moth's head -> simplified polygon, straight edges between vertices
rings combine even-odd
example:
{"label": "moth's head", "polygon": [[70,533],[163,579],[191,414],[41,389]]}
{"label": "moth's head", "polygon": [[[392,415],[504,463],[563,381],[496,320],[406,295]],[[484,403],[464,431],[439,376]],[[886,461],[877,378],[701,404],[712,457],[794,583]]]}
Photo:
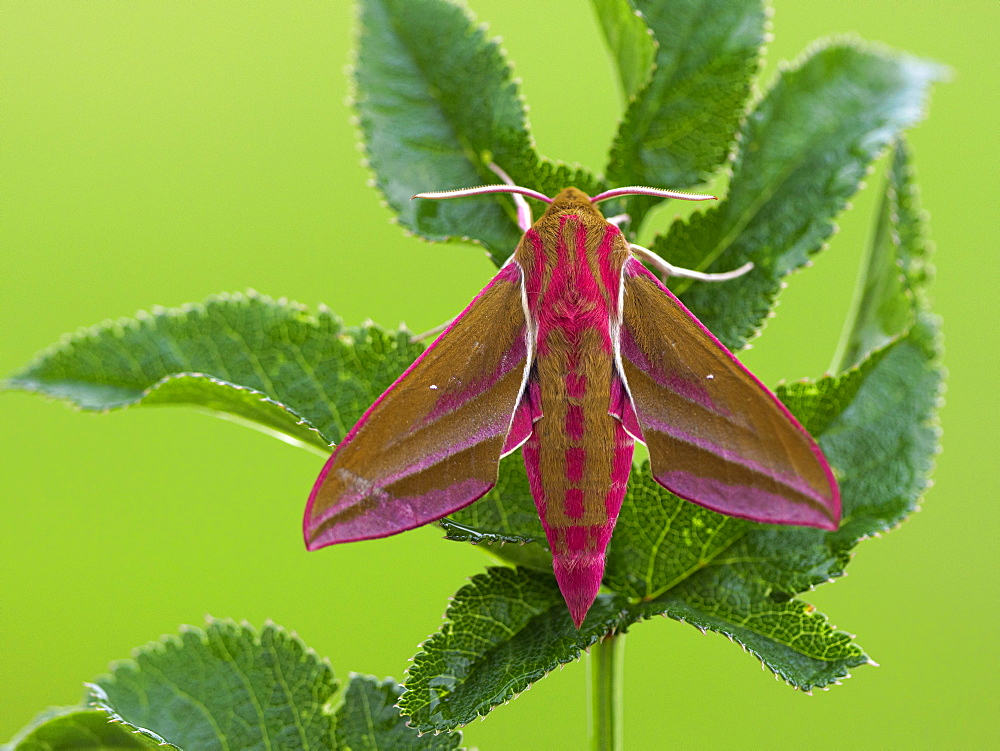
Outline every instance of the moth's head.
{"label": "moth's head", "polygon": [[574,187],[567,187],[561,191],[552,199],[551,210],[555,210],[578,209],[584,207],[591,208],[593,204],[590,197],[585,193]]}
{"label": "moth's head", "polygon": [[552,200],[544,215],[548,217],[557,216],[568,213],[572,213],[583,216],[592,216],[596,218],[602,218],[601,214],[589,195],[574,187],[569,187],[560,191]]}

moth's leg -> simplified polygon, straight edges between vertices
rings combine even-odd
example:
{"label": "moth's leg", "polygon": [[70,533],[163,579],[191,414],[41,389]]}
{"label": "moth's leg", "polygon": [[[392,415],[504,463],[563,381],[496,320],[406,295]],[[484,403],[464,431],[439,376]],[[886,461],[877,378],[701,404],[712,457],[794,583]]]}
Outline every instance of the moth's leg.
{"label": "moth's leg", "polygon": [[[533,222],[531,209],[526,200],[522,195],[515,193],[511,194],[517,210],[518,225],[522,233],[527,231],[532,226]],[[490,162],[487,166],[492,171],[507,185],[514,186],[514,182],[504,170],[494,163]]]}
{"label": "moth's leg", "polygon": [[452,323],[454,319],[450,319],[442,324],[424,332],[411,336],[409,340],[412,343],[416,343],[438,335],[442,332]]}
{"label": "moth's leg", "polygon": [[607,222],[620,228],[624,222],[630,221],[630,215],[626,213],[623,213],[606,218]]}
{"label": "moth's leg", "polygon": [[754,266],[753,262],[748,262],[742,266],[732,271],[717,273],[706,273],[682,268],[672,265],[651,250],[635,244],[630,244],[631,251],[653,266],[664,277],[678,277],[710,282],[727,281],[743,275],[750,271]]}

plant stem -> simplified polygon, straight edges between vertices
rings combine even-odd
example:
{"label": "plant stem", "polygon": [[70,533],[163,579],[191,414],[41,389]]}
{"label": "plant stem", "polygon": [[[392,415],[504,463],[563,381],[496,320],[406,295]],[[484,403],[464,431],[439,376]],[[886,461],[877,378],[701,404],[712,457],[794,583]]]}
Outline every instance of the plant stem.
{"label": "plant stem", "polygon": [[590,678],[591,734],[591,751],[623,751],[623,727],[622,723],[623,705],[622,697],[623,687],[622,683],[624,650],[624,635],[612,632],[596,644],[591,650],[589,662]]}

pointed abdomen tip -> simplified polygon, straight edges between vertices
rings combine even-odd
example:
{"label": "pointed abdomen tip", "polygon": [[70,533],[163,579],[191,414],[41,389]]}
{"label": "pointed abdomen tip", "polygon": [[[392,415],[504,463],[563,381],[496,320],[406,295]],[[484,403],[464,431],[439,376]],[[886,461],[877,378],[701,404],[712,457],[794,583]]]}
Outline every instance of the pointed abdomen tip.
{"label": "pointed abdomen tip", "polygon": [[568,607],[575,626],[579,629],[595,599],[600,588],[605,563],[603,555],[591,553],[584,553],[567,556],[555,556],[554,561],[554,573],[561,592]]}

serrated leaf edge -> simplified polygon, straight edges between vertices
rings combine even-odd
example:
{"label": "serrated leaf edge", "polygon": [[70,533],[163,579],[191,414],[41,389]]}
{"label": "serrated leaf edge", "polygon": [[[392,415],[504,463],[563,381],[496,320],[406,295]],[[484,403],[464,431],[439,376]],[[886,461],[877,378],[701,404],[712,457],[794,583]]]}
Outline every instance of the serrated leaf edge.
{"label": "serrated leaf edge", "polygon": [[87,707],[101,711],[107,716],[109,723],[118,724],[129,730],[132,734],[140,735],[162,746],[179,751],[184,750],[172,743],[153,731],[130,722],[123,717],[112,707],[105,691],[95,683],[85,683],[84,686],[88,689]]}
{"label": "serrated leaf edge", "polygon": [[[231,303],[256,302],[291,310],[307,317],[311,323],[318,322],[317,313],[329,316],[341,332],[348,328],[340,317],[323,304],[318,304],[316,314],[305,305],[283,296],[276,299],[249,288],[244,291],[214,293],[201,301],[185,303],[170,307],[157,305],[151,306],[149,310],[141,309],[131,316],[105,319],[98,323],[81,327],[72,332],[62,334],[56,342],[37,352],[21,370],[0,382],[0,389],[15,389],[20,387],[8,385],[18,378],[19,374],[32,370],[54,355],[63,354],[72,346],[82,341],[95,339],[104,334],[118,334],[127,330],[136,331],[144,324],[156,327],[157,317],[180,318],[192,313],[208,315],[208,306],[217,303],[227,304]],[[358,329],[376,325],[369,321],[362,324]]]}
{"label": "serrated leaf edge", "polygon": [[[179,626],[177,634],[165,634],[160,637],[132,650],[132,657],[112,661],[107,672],[98,676],[87,686],[96,685],[97,680],[105,680],[112,683],[118,681],[114,673],[119,669],[124,669],[141,672],[138,660],[143,654],[156,653],[166,653],[170,648],[180,653],[184,651],[183,635],[190,634],[195,635],[203,646],[209,646],[208,631],[215,626],[234,629],[250,637],[254,646],[262,646],[261,638],[264,632],[269,630],[286,639],[301,650],[300,663],[312,658],[319,665],[328,669],[334,685],[334,690],[331,695],[321,706],[322,713],[331,716],[330,704],[343,690],[335,674],[328,658],[319,656],[317,652],[306,644],[295,631],[289,631],[268,618],[259,630],[246,620],[237,621],[230,618],[216,618],[206,614],[206,625],[202,627],[186,624]],[[127,720],[120,720],[128,724]]]}
{"label": "serrated leaf edge", "polygon": [[[744,652],[757,658],[763,670],[770,671],[777,681],[782,681],[787,685],[810,696],[813,689],[829,690],[831,685],[841,685],[843,680],[853,677],[846,666],[837,674],[831,676],[831,680],[822,685],[814,684],[798,685],[780,671],[769,665],[761,653],[736,638],[732,633],[708,626],[702,626],[683,616],[670,614],[666,611],[656,612],[645,610],[632,616],[632,623],[649,620],[655,617],[665,617],[695,628],[705,636],[710,631],[724,636],[742,648]],[[828,617],[809,603],[799,600],[802,605],[812,609],[814,613],[820,615],[833,632],[840,632],[850,637],[852,645],[860,652],[858,656],[859,660],[853,667],[867,664],[875,667],[879,665],[867,655],[863,648],[854,641],[855,635],[837,628],[830,622]],[[767,635],[746,626],[742,626],[757,635],[779,644],[808,658],[827,663],[848,662],[847,658],[839,660],[825,660],[808,655],[787,644],[778,641]]]}
{"label": "serrated leaf edge", "polygon": [[[798,71],[814,57],[825,50],[837,48],[848,49],[888,59],[917,61],[929,70],[928,82],[946,80],[949,68],[936,62],[895,49],[883,43],[866,40],[852,32],[827,36],[811,41],[792,61],[778,61],[777,74],[767,87],[753,89],[758,95],[748,97],[748,105],[740,124],[726,170],[728,186],[731,180],[735,163],[739,158],[743,142],[743,130],[748,119],[765,99],[781,84],[786,74]],[[839,211],[829,219],[829,231],[816,248],[810,251],[805,264],[788,270],[778,278],[779,288],[770,295],[768,312],[755,328],[743,336],[744,341],[739,351],[749,349],[754,341],[761,336],[769,320],[774,317],[780,302],[780,292],[787,287],[787,277],[813,265],[813,257],[828,249],[832,238],[841,231],[837,218],[853,207],[850,196]],[[872,157],[850,195],[854,196],[867,187],[867,177],[874,172],[875,166],[893,146],[894,141],[890,141]],[[910,127],[915,126],[926,117],[932,89],[927,86],[920,104],[918,116]],[[671,289],[678,297],[693,285],[692,281],[682,279],[671,285]],[[666,237],[673,227],[673,222],[666,232],[658,234],[651,242],[655,250],[656,241]]]}
{"label": "serrated leaf edge", "polygon": [[[727,145],[726,153],[713,172],[703,175],[704,179],[699,184],[704,184],[721,178],[724,185],[728,186],[731,181],[733,166],[741,149],[743,131],[749,117],[764,96],[760,82],[760,75],[764,67],[769,45],[774,40],[773,27],[774,9],[767,0],[762,0],[763,20],[761,43],[757,49],[755,68],[750,75],[747,95],[744,100],[742,110],[735,124],[731,140]],[[605,171],[609,170],[617,140],[633,102],[646,92],[659,66],[656,60],[656,52],[660,45],[651,27],[646,23],[647,30],[653,37],[655,45],[654,56],[647,79],[626,104],[616,131],[612,138],[612,145],[608,152],[608,159]],[[650,212],[646,210],[638,227],[629,227],[629,234],[633,240],[637,237]],[[649,245],[653,245],[663,232],[655,234],[649,241]],[[633,6],[634,13],[645,21],[645,16]],[[664,199],[657,199],[651,203],[655,206],[662,203]],[[679,188],[684,186],[656,186],[661,187]]]}
{"label": "serrated leaf edge", "polygon": [[[355,33],[349,61],[344,70],[348,80],[348,91],[345,102],[353,113],[350,120],[355,129],[356,147],[362,156],[359,163],[367,175],[366,185],[376,189],[379,196],[379,204],[388,211],[390,223],[399,227],[406,237],[415,237],[429,244],[450,243],[465,243],[479,246],[487,257],[498,267],[507,259],[496,256],[482,240],[468,235],[427,235],[402,224],[385,191],[380,177],[372,166],[359,109],[360,99],[356,74],[359,68],[360,44],[364,29],[361,19],[361,7],[359,2],[354,12]],[[521,129],[527,139],[527,144],[539,170],[557,170],[564,168],[571,173],[589,172],[588,168],[577,161],[569,162],[549,159],[539,153],[528,115],[530,107],[523,92],[522,79],[515,74],[515,65],[499,35],[489,36],[489,24],[478,20],[477,16],[467,5],[447,0],[441,0],[460,10],[467,20],[470,29],[482,32],[484,43],[493,45],[505,68],[505,79],[510,84],[521,111]],[[512,222],[516,222],[516,209],[513,203],[501,196],[491,196],[492,200],[501,206]],[[495,176],[486,173],[482,164],[474,165],[486,182],[495,181]],[[595,173],[592,177],[597,184],[604,184],[603,174]],[[452,189],[474,186],[429,186],[434,189]],[[526,181],[525,187],[532,187],[531,181]]]}
{"label": "serrated leaf edge", "polygon": [[[441,732],[449,732],[466,725],[477,717],[482,720],[497,707],[507,704],[531,688],[533,684],[557,668],[561,669],[566,665],[576,660],[593,645],[611,633],[626,630],[629,625],[624,618],[628,608],[622,607],[597,624],[593,634],[587,637],[586,644],[571,647],[569,654],[558,657],[552,667],[524,674],[525,686],[518,690],[506,687],[500,698],[492,698],[477,709],[475,716],[465,722],[454,725],[435,723],[420,726],[408,720],[406,724],[421,733],[432,732],[436,735]],[[448,597],[448,605],[442,617],[444,623],[441,629],[430,635],[419,644],[417,653],[407,661],[411,664],[404,670],[407,680],[412,679],[417,660],[427,655],[426,648],[439,639],[446,638],[445,632],[455,621],[448,616],[456,600],[457,593]],[[471,584],[479,577],[493,578],[494,572],[516,570],[509,567],[491,567],[484,573],[466,578]],[[398,706],[403,717],[412,717],[404,706],[406,694],[412,692],[404,683]],[[511,638],[525,629],[536,616],[532,616],[521,629],[511,634]],[[495,647],[483,652],[478,659],[484,659]],[[623,597],[616,594],[605,594],[604,596]],[[563,607],[562,599],[554,607]],[[524,570],[537,574],[529,569]]]}

